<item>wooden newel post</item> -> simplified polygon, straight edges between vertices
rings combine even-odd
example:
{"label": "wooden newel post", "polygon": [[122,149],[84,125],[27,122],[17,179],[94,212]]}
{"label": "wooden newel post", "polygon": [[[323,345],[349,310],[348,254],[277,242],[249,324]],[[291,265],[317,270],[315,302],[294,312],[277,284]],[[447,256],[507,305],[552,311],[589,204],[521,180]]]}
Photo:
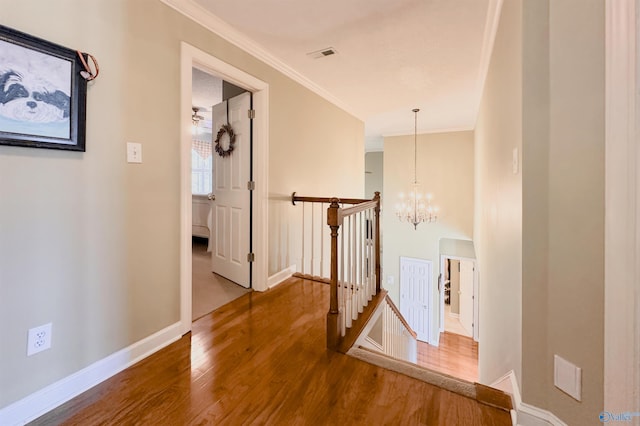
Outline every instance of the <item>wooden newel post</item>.
{"label": "wooden newel post", "polygon": [[330,309],[327,315],[327,348],[336,350],[340,341],[340,314],[338,303],[338,242],[339,228],[341,223],[339,199],[332,197],[331,203],[327,211],[327,223],[331,230],[331,250],[330,291]]}
{"label": "wooden newel post", "polygon": [[381,262],[380,255],[381,251],[380,242],[380,205],[381,201],[380,192],[376,191],[373,199],[377,202],[375,209],[375,264],[376,286],[376,294],[380,292],[381,288]]}

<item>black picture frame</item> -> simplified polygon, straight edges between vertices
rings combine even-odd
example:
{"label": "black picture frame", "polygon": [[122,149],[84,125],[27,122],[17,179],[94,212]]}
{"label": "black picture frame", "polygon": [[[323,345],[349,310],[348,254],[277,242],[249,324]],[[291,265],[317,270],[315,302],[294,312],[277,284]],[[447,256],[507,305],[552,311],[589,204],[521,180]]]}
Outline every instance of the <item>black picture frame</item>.
{"label": "black picture frame", "polygon": [[56,44],[4,26],[0,25],[0,145],[79,151],[85,152],[87,81],[80,74],[84,67],[77,51]]}

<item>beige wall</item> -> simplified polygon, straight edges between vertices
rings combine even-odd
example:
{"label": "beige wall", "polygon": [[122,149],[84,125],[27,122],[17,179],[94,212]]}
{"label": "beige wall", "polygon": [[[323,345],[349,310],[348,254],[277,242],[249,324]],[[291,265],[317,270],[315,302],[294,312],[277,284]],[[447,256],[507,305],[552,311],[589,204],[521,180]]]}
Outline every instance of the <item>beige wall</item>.
{"label": "beige wall", "polygon": [[474,225],[474,241],[478,263],[479,289],[479,339],[481,348],[479,352],[479,378],[482,383],[491,383],[512,369],[520,380],[521,375],[521,331],[522,243],[522,185],[521,174],[512,174],[512,157],[514,148],[522,149],[522,90],[521,63],[522,0],[509,0],[504,3],[481,103],[475,134],[475,163],[476,207]]}
{"label": "beige wall", "polygon": [[[506,0],[504,6],[476,131],[477,164],[479,173],[476,203],[481,207],[476,218],[477,248],[481,278],[480,321],[481,330],[480,379],[488,383],[519,364],[518,355],[522,346],[521,388],[524,402],[549,410],[568,424],[598,424],[598,414],[603,408],[603,360],[604,110],[604,3],[597,0],[556,0],[532,1]],[[557,354],[582,368],[582,402],[577,402],[553,386],[553,354]],[[522,144],[521,213],[518,198],[518,176],[509,175],[511,146],[520,140]],[[489,309],[496,302],[521,308],[521,332],[515,329],[520,313],[507,307],[500,311]],[[505,247],[508,237],[512,236],[513,245]],[[522,252],[515,246],[521,238]],[[521,261],[521,271],[512,268]],[[521,230],[516,227],[520,216],[522,223]]]}
{"label": "beige wall", "polygon": [[382,152],[369,152],[365,154],[365,197],[369,199],[373,198],[375,192],[382,192],[383,186],[384,167],[383,169],[384,153]]}
{"label": "beige wall", "polygon": [[[399,257],[404,256],[429,260],[433,262],[433,291],[431,297],[431,335],[433,339],[437,335],[439,327],[439,296],[437,282],[440,267],[439,244],[441,238],[470,240],[473,233],[473,185],[474,153],[472,132],[455,132],[449,133],[418,135],[418,181],[422,183],[422,190],[434,195],[434,204],[440,207],[439,222],[428,224],[420,224],[415,231],[413,225],[399,221],[394,214],[399,192],[407,192],[413,180],[414,158],[413,136],[405,136],[385,138],[383,199],[383,286],[388,289],[391,296],[395,302],[399,304]],[[394,284],[388,284],[388,277],[393,277]]]}
{"label": "beige wall", "polygon": [[[604,331],[604,48],[604,2],[597,0],[549,0],[550,10],[549,64],[550,84],[549,180],[548,199],[549,271],[547,295],[548,307],[548,359],[556,353],[582,368],[583,399],[580,404],[549,384],[545,393],[548,399],[548,409],[572,424],[600,423],[594,420],[603,407]],[[547,368],[547,378],[553,369]]]}
{"label": "beige wall", "polygon": [[476,258],[474,245],[473,241],[442,238],[439,243],[440,255],[446,255],[456,257],[462,257],[472,259]]}
{"label": "beige wall", "polygon": [[362,198],[364,187],[364,124],[306,89],[287,80],[287,85],[279,97],[270,87],[270,125],[269,222],[269,275],[274,274],[296,263],[301,253],[301,206],[292,206],[291,195],[294,191],[303,196]]}
{"label": "beige wall", "polygon": [[[186,41],[270,84],[270,218],[270,271],[279,271],[288,245],[279,245],[277,238],[290,210],[278,197],[289,196],[293,190],[310,193],[338,192],[361,197],[364,186],[363,123],[262,63],[178,14],[158,1],[109,0],[38,2],[36,10],[33,3],[1,0],[2,24],[96,56],[101,66],[100,77],[88,87],[87,153],[72,153],[0,146],[0,359],[0,408],[5,406],[49,384],[67,376],[179,320],[179,233],[180,41]],[[53,325],[53,349],[26,358],[27,329],[52,321]],[[142,142],[144,164],[128,165],[125,161],[126,141]],[[327,174],[329,165],[340,173]]]}
{"label": "beige wall", "polygon": [[523,179],[523,265],[523,301],[522,308],[523,322],[522,361],[523,365],[522,380],[523,391],[527,402],[536,406],[546,406],[546,394],[552,381],[552,357],[548,357],[547,334],[549,323],[547,304],[548,292],[548,235],[549,141],[549,2],[545,0],[536,2],[525,2],[523,14],[523,49],[526,53],[523,58],[523,97],[526,101],[523,105]]}

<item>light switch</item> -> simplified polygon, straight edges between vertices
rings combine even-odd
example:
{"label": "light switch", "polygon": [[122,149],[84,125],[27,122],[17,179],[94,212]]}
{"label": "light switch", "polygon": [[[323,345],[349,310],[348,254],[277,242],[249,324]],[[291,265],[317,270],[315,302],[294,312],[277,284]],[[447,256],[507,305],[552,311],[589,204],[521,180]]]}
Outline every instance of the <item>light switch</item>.
{"label": "light switch", "polygon": [[130,141],[127,145],[127,163],[142,163],[142,147],[140,143],[132,143]]}
{"label": "light switch", "polygon": [[388,275],[387,278],[387,285],[394,285],[394,276],[390,275]]}
{"label": "light switch", "polygon": [[575,399],[581,402],[581,368],[580,368],[568,361],[557,355],[554,355],[554,385]]}
{"label": "light switch", "polygon": [[519,152],[518,148],[514,148],[512,154],[512,170],[513,174],[518,174],[519,170]]}

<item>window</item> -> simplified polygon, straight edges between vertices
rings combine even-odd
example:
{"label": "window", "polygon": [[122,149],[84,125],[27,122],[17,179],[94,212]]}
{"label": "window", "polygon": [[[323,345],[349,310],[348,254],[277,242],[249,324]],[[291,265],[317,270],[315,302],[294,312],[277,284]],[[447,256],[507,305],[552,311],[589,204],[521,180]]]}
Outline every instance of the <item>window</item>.
{"label": "window", "polygon": [[203,195],[209,194],[212,189],[212,141],[193,139],[192,144],[191,156],[192,162],[192,194]]}

